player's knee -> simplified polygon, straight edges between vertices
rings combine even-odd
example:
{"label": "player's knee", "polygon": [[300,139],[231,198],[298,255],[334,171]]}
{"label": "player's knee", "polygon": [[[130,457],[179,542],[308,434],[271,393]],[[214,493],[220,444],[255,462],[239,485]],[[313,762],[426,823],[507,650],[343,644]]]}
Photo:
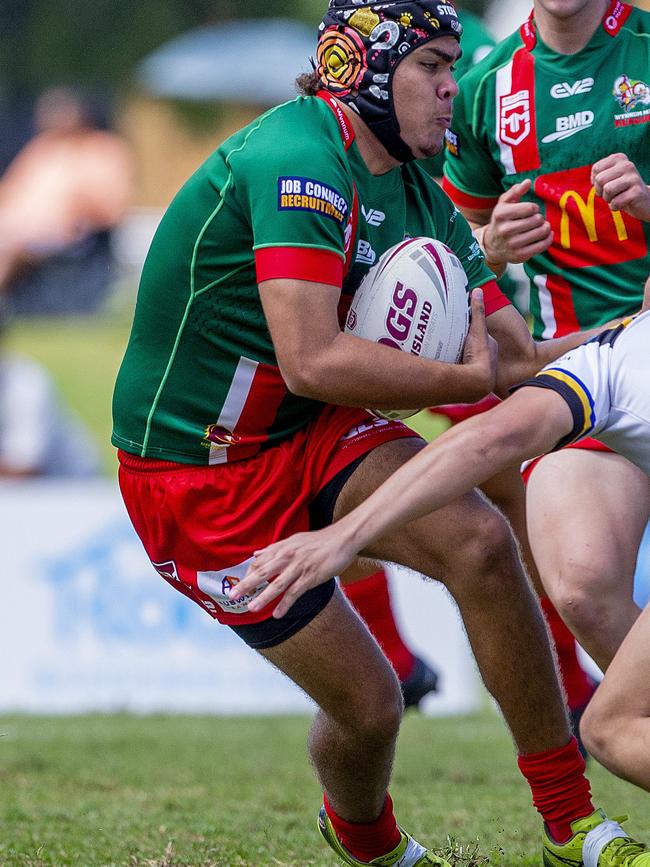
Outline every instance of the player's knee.
{"label": "player's knee", "polygon": [[400,693],[387,702],[370,709],[366,709],[360,717],[356,726],[357,731],[366,744],[381,745],[395,740],[397,736],[401,722],[403,711],[403,701]]}
{"label": "player's knee", "polygon": [[551,594],[553,603],[564,620],[574,626],[584,629],[605,628],[611,607],[611,603],[607,588],[599,578],[598,572],[588,565],[571,564],[570,568],[562,572]]}
{"label": "player's knee", "polygon": [[449,572],[448,586],[452,589],[452,585],[459,582],[468,584],[482,594],[502,594],[507,588],[510,581],[520,582],[524,574],[518,556],[517,546],[509,526],[505,519],[495,509],[485,509],[480,519],[471,526],[464,540],[457,546]]}
{"label": "player's knee", "polygon": [[625,739],[625,720],[617,713],[616,708],[599,699],[597,692],[584,713],[580,723],[580,734],[587,751],[599,762],[608,768],[615,771],[619,766],[619,758],[621,739]]}
{"label": "player's knee", "polygon": [[376,680],[368,678],[365,688],[358,691],[351,705],[346,706],[345,718],[346,724],[354,729],[357,735],[368,743],[382,743],[395,738],[399,729],[403,712],[403,701],[399,682],[391,667],[387,665],[387,670]]}

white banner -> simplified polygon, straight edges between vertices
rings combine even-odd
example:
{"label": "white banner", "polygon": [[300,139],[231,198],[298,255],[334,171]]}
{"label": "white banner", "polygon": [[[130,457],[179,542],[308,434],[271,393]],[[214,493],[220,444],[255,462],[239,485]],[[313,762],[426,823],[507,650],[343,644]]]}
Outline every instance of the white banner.
{"label": "white banner", "polygon": [[[64,713],[119,710],[236,713],[266,713],[304,711],[311,707],[305,696],[232,633],[170,587],[155,573],[130,525],[114,483],[102,480],[94,482],[27,481],[0,484],[0,524],[3,538],[4,586],[0,608],[0,711],[53,712]],[[426,701],[427,713],[455,713],[475,709],[480,699],[478,680],[456,609],[442,588],[415,575],[401,573],[392,577],[397,614],[413,647],[441,672],[442,692]]]}

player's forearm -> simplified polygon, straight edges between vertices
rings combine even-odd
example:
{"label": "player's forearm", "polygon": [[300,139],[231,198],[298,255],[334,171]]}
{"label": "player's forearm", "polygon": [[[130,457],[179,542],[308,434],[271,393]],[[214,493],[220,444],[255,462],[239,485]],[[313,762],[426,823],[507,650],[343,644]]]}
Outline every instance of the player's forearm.
{"label": "player's forearm", "polygon": [[594,328],[576,332],[557,338],[541,341],[535,341],[535,359],[536,369],[529,375],[533,375],[546,365],[556,360],[567,352],[596,336],[605,330],[614,327],[621,322],[622,318],[617,318],[603,325]]}
{"label": "player's forearm", "polygon": [[396,471],[386,482],[365,501],[337,524],[345,544],[358,551],[371,546],[374,541],[386,533],[444,506],[466,493],[489,477],[529,456],[531,446],[529,437],[518,429],[504,436],[498,424],[487,423],[483,417],[477,417],[449,430]]}
{"label": "player's forearm", "polygon": [[602,331],[617,324],[621,320],[615,320],[602,326],[582,332],[575,332],[561,337],[538,342],[533,339],[523,318],[511,307],[506,307],[487,318],[488,330],[497,341],[499,348],[499,358],[497,374],[497,393],[505,396],[510,388],[534,376],[545,366]]}
{"label": "player's forearm", "polygon": [[497,278],[502,277],[506,269],[508,263],[504,261],[494,261],[486,247],[485,238],[485,234],[489,224],[483,225],[474,224],[470,223],[474,235],[485,257],[486,264],[493,272]]}
{"label": "player's forearm", "polygon": [[450,364],[433,361],[378,344],[373,344],[349,334],[340,333],[330,342],[301,363],[281,368],[291,391],[302,396],[333,404],[384,409],[407,409],[430,406],[439,403],[476,401],[489,393],[493,386],[492,377],[478,364]]}
{"label": "player's forearm", "polygon": [[494,409],[466,421],[446,432],[396,471],[367,500],[335,525],[341,529],[344,546],[355,552],[371,546],[374,541],[386,533],[419,518],[448,504],[499,472],[552,449],[562,437],[571,430],[572,420],[570,409],[558,394],[539,388],[523,388]]}

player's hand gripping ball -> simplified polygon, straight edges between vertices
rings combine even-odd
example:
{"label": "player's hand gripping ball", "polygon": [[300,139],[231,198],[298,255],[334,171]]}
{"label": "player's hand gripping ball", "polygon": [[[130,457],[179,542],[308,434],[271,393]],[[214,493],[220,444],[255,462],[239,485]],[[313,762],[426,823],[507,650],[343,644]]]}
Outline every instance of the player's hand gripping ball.
{"label": "player's hand gripping ball", "polygon": [[[365,276],[354,296],[347,318],[345,332],[432,360],[454,363],[460,362],[469,324],[469,295],[467,291],[468,280],[461,263],[452,251],[441,242],[430,238],[420,237],[404,241],[387,250]],[[377,416],[390,419],[405,419],[419,412],[420,408],[409,410],[369,410]]]}

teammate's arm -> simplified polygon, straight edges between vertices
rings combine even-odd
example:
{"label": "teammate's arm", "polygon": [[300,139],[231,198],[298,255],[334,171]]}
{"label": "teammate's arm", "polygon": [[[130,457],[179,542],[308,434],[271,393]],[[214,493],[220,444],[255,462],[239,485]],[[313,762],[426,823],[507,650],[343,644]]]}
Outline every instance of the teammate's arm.
{"label": "teammate's arm", "polygon": [[333,525],[315,533],[302,533],[274,544],[258,553],[246,577],[233,592],[234,599],[250,593],[263,582],[273,579],[270,585],[249,606],[250,611],[261,608],[286,589],[286,593],[273,613],[276,618],[282,616],[301,594],[344,569],[357,554],[387,532],[440,508],[505,468],[551,449],[573,429],[573,416],[566,401],[554,391],[532,387],[524,387],[495,408],[451,428],[394,473],[361,505]]}
{"label": "teammate's arm", "polygon": [[[472,352],[466,353],[461,364],[457,365],[427,360],[341,332],[337,316],[337,306],[341,290],[333,286],[299,280],[275,279],[261,282],[259,286],[262,303],[281,372],[290,391],[301,396],[339,405],[393,409],[423,407],[445,402],[478,400],[494,388],[496,349],[489,341]],[[486,326],[481,292],[472,297],[473,334]]]}
{"label": "teammate's arm", "polygon": [[552,244],[552,229],[541,213],[539,206],[533,202],[522,201],[523,196],[529,191],[531,184],[530,179],[526,179],[502,193],[494,207],[484,209],[472,208],[466,205],[458,205],[461,211],[470,224],[486,258],[487,264],[500,277],[508,263],[521,263],[536,255],[545,251]]}

